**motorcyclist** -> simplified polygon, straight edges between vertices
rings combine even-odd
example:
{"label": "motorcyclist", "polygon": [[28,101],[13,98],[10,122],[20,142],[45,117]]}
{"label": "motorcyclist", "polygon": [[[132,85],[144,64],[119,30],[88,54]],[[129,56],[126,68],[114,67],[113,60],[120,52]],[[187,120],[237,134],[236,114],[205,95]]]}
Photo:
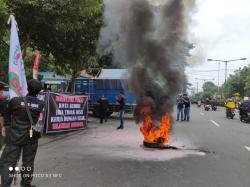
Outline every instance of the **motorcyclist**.
{"label": "motorcyclist", "polygon": [[236,107],[235,101],[234,103],[232,99],[228,99],[227,103],[226,104],[226,116],[231,118],[232,120],[235,114],[234,111]]}
{"label": "motorcyclist", "polygon": [[201,105],[201,100],[198,100],[197,105],[199,108]]}
{"label": "motorcyclist", "polygon": [[205,104],[206,105],[210,105],[210,101],[209,98],[206,98],[204,105]]}
{"label": "motorcyclist", "polygon": [[233,102],[233,101],[230,97],[230,100],[229,98],[226,104],[226,108],[229,109],[235,109],[236,107],[235,102]]}
{"label": "motorcyclist", "polygon": [[211,102],[211,106],[213,110],[216,110],[217,108],[216,104],[216,100],[213,98]]}
{"label": "motorcyclist", "polygon": [[240,116],[244,115],[250,108],[250,104],[249,97],[244,97],[243,103],[241,104],[239,108],[240,110]]}
{"label": "motorcyclist", "polygon": [[[204,103],[204,109],[206,110],[206,108],[211,108],[210,107],[211,104],[209,98],[206,98],[205,102]],[[208,110],[210,109],[207,109]]]}

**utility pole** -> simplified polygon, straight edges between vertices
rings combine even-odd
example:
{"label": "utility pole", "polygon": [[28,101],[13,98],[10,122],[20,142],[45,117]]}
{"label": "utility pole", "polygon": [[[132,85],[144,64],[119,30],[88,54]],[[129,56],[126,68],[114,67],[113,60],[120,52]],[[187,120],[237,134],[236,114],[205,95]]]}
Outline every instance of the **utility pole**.
{"label": "utility pole", "polygon": [[221,62],[225,63],[225,83],[226,85],[227,77],[227,67],[229,62],[240,61],[244,61],[248,59],[246,58],[240,58],[240,59],[226,60],[221,60],[211,59],[207,59],[208,61],[212,61]]}
{"label": "utility pole", "polygon": [[197,95],[198,93],[198,79],[197,81]]}
{"label": "utility pole", "polygon": [[[241,58],[239,59],[225,60],[209,59],[206,60],[211,61],[219,62],[219,66],[220,66],[220,62],[226,63],[225,64],[225,80],[224,85],[225,83],[225,87],[224,90],[225,88],[224,92],[226,92],[227,88],[226,90],[227,76],[227,70],[228,64],[229,62],[240,61],[244,61],[248,59],[246,58]],[[218,73],[218,95],[219,93],[219,71]],[[220,70],[220,67],[219,68]]]}
{"label": "utility pole", "polygon": [[218,62],[218,86],[217,84],[218,89],[218,93],[217,93],[219,96],[220,92],[219,94],[220,91],[219,86],[220,80],[219,82],[220,72],[220,62]]}

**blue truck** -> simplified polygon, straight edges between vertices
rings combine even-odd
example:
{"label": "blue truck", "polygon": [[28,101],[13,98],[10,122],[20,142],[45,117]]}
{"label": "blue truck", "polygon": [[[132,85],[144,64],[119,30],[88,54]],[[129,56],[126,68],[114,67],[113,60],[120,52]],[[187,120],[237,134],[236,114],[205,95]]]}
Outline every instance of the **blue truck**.
{"label": "blue truck", "polygon": [[133,112],[136,105],[136,100],[135,98],[128,89],[127,73],[127,69],[102,69],[99,75],[95,78],[79,77],[76,79],[75,86],[75,92],[78,94],[87,94],[89,97],[89,111],[92,111],[94,116],[98,116],[98,101],[100,97],[104,94],[107,98],[109,102],[109,115],[110,115],[114,112],[118,112],[119,108],[116,98],[119,95],[120,91],[124,91],[126,98],[126,103],[125,110],[128,114]]}

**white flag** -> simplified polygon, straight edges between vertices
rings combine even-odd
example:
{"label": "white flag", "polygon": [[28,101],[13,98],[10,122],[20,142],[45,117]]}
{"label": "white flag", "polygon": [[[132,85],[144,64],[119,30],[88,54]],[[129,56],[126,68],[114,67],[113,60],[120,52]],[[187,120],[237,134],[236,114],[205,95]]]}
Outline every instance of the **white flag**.
{"label": "white flag", "polygon": [[27,83],[25,73],[24,64],[21,51],[18,35],[17,23],[14,16],[12,14],[9,19],[9,22],[11,22],[11,27],[10,42],[9,61],[9,76],[8,74],[9,82],[9,86],[10,98],[27,95]]}

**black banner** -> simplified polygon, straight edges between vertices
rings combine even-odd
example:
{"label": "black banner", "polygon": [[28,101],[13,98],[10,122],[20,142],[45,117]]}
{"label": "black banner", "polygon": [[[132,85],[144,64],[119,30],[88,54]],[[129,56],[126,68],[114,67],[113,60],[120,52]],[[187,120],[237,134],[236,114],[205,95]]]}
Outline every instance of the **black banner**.
{"label": "black banner", "polygon": [[46,129],[46,133],[53,133],[66,131],[70,131],[79,129],[86,128],[87,124],[87,119],[88,101],[87,96],[83,96],[69,95],[53,93],[48,93],[47,96],[47,101],[46,106],[47,104]]}

